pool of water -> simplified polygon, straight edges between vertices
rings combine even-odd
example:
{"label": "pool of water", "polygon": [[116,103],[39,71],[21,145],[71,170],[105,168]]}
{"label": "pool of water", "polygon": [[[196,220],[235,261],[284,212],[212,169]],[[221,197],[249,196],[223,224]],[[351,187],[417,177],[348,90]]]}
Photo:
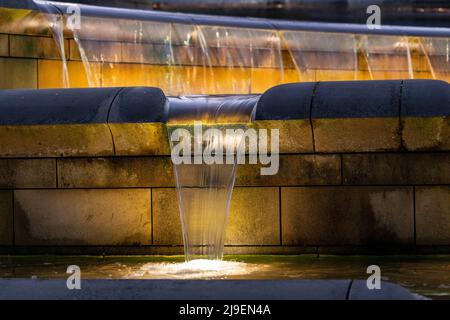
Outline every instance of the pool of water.
{"label": "pool of water", "polygon": [[378,265],[381,270],[382,279],[396,283],[408,288],[414,292],[435,299],[450,299],[450,255],[404,256],[334,256],[294,255],[287,256],[277,255],[227,255],[224,262],[212,261],[201,261],[195,260],[184,264],[184,256],[18,256],[0,256],[0,278],[35,278],[44,279],[67,278],[66,270],[69,265],[77,265],[81,268],[82,278],[87,279],[365,279],[369,276],[366,272],[368,265]]}

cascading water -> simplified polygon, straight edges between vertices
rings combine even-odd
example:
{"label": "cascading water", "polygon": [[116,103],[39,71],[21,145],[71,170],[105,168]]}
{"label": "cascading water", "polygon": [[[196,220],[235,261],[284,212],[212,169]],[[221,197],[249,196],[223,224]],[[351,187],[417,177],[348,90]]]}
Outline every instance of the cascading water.
{"label": "cascading water", "polygon": [[[245,142],[243,133],[253,119],[256,106],[259,96],[247,95],[243,96],[196,96],[173,98],[169,99],[169,114],[167,126],[172,153],[172,158],[176,178],[180,217],[183,233],[186,260],[201,259],[208,259],[219,260],[223,258],[223,251],[225,239],[225,233],[237,166],[237,157],[244,154],[242,147]],[[185,156],[182,163],[176,157]]]}
{"label": "cascading water", "polygon": [[[178,98],[170,98],[169,114],[167,126],[172,149],[177,145],[171,138],[179,132],[188,133],[192,144],[186,155],[192,162],[174,164],[186,259],[190,261],[197,258],[222,259],[226,226],[237,166],[235,162],[222,164],[195,162],[204,155],[204,150],[210,150],[214,157],[224,159],[235,151],[220,153],[218,146],[236,146],[243,142],[240,136],[222,141],[215,135],[204,134],[209,128],[224,133],[228,129],[246,129],[252,120],[258,97],[249,93],[260,93],[275,85],[288,82],[309,81],[414,78],[426,74],[428,78],[449,79],[450,61],[449,37],[444,37],[368,34],[298,30],[277,30],[268,28],[262,29],[243,26],[200,24],[192,19],[175,19],[171,21],[144,17],[146,12],[127,13],[127,17],[110,18],[107,14],[98,16],[82,13],[79,29],[70,29],[71,39],[70,61],[75,64],[81,62],[86,80],[80,81],[80,73],[72,79],[66,58],[64,24],[67,19],[64,5],[34,0],[47,19],[49,27],[60,51],[63,71],[63,83],[64,87],[77,86],[157,86],[169,96],[183,96]],[[235,96],[185,96],[195,94],[226,94]],[[202,123],[202,135],[195,135],[198,122]],[[78,51],[78,57],[71,56]]]}
{"label": "cascading water", "polygon": [[[137,11],[135,19],[129,11],[126,18],[110,18],[84,12],[90,6],[81,6],[80,28],[69,28],[63,24],[68,20],[67,8],[69,4],[54,4],[44,1],[34,0],[42,12],[46,14],[49,26],[60,50],[64,78],[63,85],[67,87],[76,86],[102,87],[117,86],[158,86],[168,95],[217,94],[241,94],[260,93],[277,84],[300,81],[357,80],[413,78],[425,78],[448,79],[450,66],[449,38],[443,37],[372,34],[362,34],[347,32],[330,32],[299,30],[282,30],[266,29],[251,28],[244,26],[219,26],[197,23],[195,19],[179,19],[175,17],[173,21],[155,18],[141,19],[145,13]],[[64,45],[64,36],[71,39],[69,61],[66,61],[67,51]],[[82,63],[82,75],[76,62]]]}

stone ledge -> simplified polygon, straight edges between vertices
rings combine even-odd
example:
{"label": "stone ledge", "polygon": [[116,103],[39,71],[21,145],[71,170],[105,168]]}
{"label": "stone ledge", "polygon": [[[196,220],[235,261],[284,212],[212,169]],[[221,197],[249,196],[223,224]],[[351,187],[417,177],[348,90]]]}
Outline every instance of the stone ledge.
{"label": "stone ledge", "polygon": [[19,157],[62,157],[85,156],[110,156],[114,155],[114,147],[110,131],[107,124],[68,124],[66,125],[18,125],[14,126],[8,125],[0,125],[0,157],[6,158]]}
{"label": "stone ledge", "polygon": [[402,139],[404,147],[408,150],[450,150],[450,89],[448,84],[443,81],[420,81],[404,80],[401,109]]}
{"label": "stone ledge", "polygon": [[[403,148],[410,150],[450,150],[449,86],[441,81],[414,80],[397,81],[374,81],[299,83],[277,86],[264,93],[259,100],[255,123],[251,126],[257,129],[280,129],[280,153],[308,153],[312,152],[329,153],[399,151]],[[144,155],[170,155],[165,122],[167,118],[167,99],[159,88],[132,88],[69,89],[47,90],[10,90],[0,91],[0,130],[3,135],[0,139],[0,156],[11,157],[53,156]],[[436,106],[428,107],[427,99],[414,98],[418,88],[425,88],[431,92],[430,101]],[[92,129],[93,125],[98,125],[98,131]]]}

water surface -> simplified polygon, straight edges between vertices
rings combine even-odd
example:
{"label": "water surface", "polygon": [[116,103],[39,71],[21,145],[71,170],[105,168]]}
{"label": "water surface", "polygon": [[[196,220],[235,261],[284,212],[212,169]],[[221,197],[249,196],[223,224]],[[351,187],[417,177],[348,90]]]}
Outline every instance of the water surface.
{"label": "water surface", "polygon": [[399,284],[419,294],[435,299],[450,299],[450,255],[404,256],[344,256],[286,255],[229,255],[224,257],[225,261],[203,263],[195,260],[185,264],[183,256],[107,256],[103,257],[95,256],[0,256],[0,278],[9,278],[67,279],[66,269],[68,265],[77,265],[81,268],[82,278],[87,279],[367,279],[366,268],[374,264],[380,266],[382,279]]}

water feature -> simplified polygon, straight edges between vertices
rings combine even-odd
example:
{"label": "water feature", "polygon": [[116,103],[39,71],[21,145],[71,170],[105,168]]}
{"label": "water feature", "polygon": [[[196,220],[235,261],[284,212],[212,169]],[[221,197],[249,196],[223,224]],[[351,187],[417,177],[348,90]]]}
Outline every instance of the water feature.
{"label": "water feature", "polygon": [[[265,20],[255,22],[255,27],[245,24],[242,19],[236,21],[236,25],[218,20],[216,25],[195,16],[149,12],[133,10],[110,9],[104,13],[89,6],[82,6],[79,28],[62,28],[61,24],[68,20],[67,6],[58,4],[58,10],[50,3],[36,0],[41,10],[47,13],[50,28],[61,51],[64,86],[156,86],[162,88],[167,95],[218,94],[240,94],[259,93],[277,84],[300,81],[353,80],[423,78],[448,79],[450,67],[449,38],[445,36],[415,35],[406,35],[401,31],[384,34],[352,32],[353,29],[339,31],[311,29],[307,24],[303,29]],[[62,43],[63,37],[71,39],[68,58]],[[81,61],[83,72],[81,76],[76,71],[76,61]]]}
{"label": "water feature", "polygon": [[184,256],[53,256],[49,255],[41,256],[0,256],[0,278],[16,278],[61,279],[65,282],[67,278],[67,266],[77,264],[83,271],[83,279],[265,279],[367,279],[366,269],[368,265],[378,264],[382,270],[382,280],[397,283],[415,292],[433,299],[450,299],[450,255],[400,256],[331,256],[323,255],[319,257],[315,255],[242,255],[234,256],[226,255],[223,261],[209,261],[205,264],[196,260],[184,264]]}
{"label": "water feature", "polygon": [[[169,99],[169,115],[167,125],[177,186],[179,208],[183,234],[186,260],[201,259],[222,259],[225,240],[225,234],[231,198],[235,180],[238,153],[244,141],[243,133],[253,119],[256,106],[259,96],[246,95],[242,96],[194,96],[173,98]],[[183,150],[177,151],[177,144],[188,142]],[[186,157],[183,163],[177,162],[175,157],[181,155]],[[215,161],[207,161],[205,155],[213,155]],[[233,134],[229,134],[232,129]]]}
{"label": "water feature", "polygon": [[[317,30],[281,29],[270,22],[260,22],[258,27],[231,24],[215,25],[199,20],[196,16],[154,14],[150,12],[111,9],[104,15],[89,14],[89,7],[83,7],[78,26],[66,28],[70,6],[35,0],[39,8],[45,15],[61,55],[64,87],[74,86],[68,64],[78,60],[82,63],[87,87],[150,85],[162,88],[166,94],[180,97],[170,99],[169,116],[167,125],[171,147],[175,147],[171,136],[180,129],[194,136],[196,122],[201,121],[205,132],[211,129],[224,133],[228,129],[245,129],[251,121],[258,97],[249,94],[262,91],[276,84],[295,81],[381,79],[427,77],[446,77],[450,68],[449,61],[448,38],[423,36],[419,37],[391,34],[366,34]],[[243,141],[241,136],[222,141],[215,136],[202,135],[199,142],[194,140],[188,156],[192,162],[174,164],[186,259],[222,259],[226,227],[236,170],[236,162],[223,164],[196,162],[202,156],[205,149],[214,150],[215,156],[225,158],[231,154],[218,152],[217,145],[236,146]],[[234,96],[186,96],[193,94],[225,94]],[[69,56],[65,49],[65,37],[71,38]]]}

